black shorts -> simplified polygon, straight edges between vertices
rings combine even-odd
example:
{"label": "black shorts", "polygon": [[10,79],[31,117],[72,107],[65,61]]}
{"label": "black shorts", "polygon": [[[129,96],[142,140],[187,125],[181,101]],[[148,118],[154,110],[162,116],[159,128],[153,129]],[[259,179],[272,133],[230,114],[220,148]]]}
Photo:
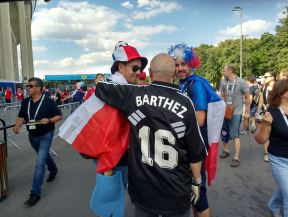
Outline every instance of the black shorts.
{"label": "black shorts", "polygon": [[207,193],[206,182],[206,175],[205,164],[205,160],[202,161],[201,174],[202,182],[200,188],[200,197],[196,204],[194,206],[197,212],[202,212],[209,208],[207,196],[206,191]]}

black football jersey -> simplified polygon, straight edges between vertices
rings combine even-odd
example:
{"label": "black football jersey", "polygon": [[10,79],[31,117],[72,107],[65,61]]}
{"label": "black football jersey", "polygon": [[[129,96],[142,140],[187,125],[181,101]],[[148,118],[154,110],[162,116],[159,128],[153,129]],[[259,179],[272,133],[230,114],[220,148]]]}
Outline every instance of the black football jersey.
{"label": "black football jersey", "polygon": [[177,86],[168,83],[158,82],[154,82],[148,86],[138,86],[127,84],[119,84],[103,82],[99,82],[96,89],[96,96],[106,103],[123,111],[131,124],[130,145],[128,159],[129,170],[128,177],[128,189],[131,200],[135,205],[159,214],[168,214],[181,213],[187,211],[190,206],[191,182],[192,176],[189,163],[195,163],[201,161],[205,157],[207,153],[200,131],[192,102],[188,97],[180,93]]}

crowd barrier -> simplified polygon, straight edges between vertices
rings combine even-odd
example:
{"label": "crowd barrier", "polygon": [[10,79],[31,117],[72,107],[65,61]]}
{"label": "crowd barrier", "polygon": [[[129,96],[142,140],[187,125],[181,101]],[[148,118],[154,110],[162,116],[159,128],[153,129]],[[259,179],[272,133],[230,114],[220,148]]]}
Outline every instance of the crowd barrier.
{"label": "crowd barrier", "polygon": [[[6,105],[3,109],[3,110],[0,114],[0,119],[3,119],[7,125],[11,125],[15,124],[21,106],[18,102],[18,104],[10,105]],[[58,136],[59,128],[61,125],[67,118],[71,114],[75,111],[80,104],[80,103],[76,102],[78,103],[71,103],[60,105],[58,107],[62,113],[63,115],[63,119],[55,124],[55,134],[54,139]],[[7,132],[8,133],[7,138],[8,136],[7,141],[13,145],[18,149],[21,149],[21,147],[15,143],[13,139],[11,137],[15,136],[15,135],[12,131],[12,129],[8,129]],[[27,132],[25,128],[26,127],[22,127],[20,133]],[[51,149],[52,153],[57,156],[57,153]]]}
{"label": "crowd barrier", "polygon": [[6,107],[13,106],[11,107],[16,106],[21,104],[19,103],[8,103],[4,104],[0,104],[0,117],[2,115]]}
{"label": "crowd barrier", "polygon": [[6,125],[4,120],[2,119],[0,119],[1,124],[2,122],[2,127],[0,127],[0,130],[3,131],[3,141],[0,142],[0,202],[6,198],[8,194],[8,179],[7,160],[8,153],[7,148],[7,129],[8,129],[14,126],[12,125],[8,126]]}

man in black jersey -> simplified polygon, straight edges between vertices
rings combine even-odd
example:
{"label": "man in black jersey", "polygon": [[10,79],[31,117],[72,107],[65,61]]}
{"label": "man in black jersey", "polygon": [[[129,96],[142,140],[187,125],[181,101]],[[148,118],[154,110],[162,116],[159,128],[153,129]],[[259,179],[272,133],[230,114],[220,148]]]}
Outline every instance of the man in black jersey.
{"label": "man in black jersey", "polygon": [[129,84],[125,84],[117,85],[113,83],[99,82],[96,89],[96,96],[106,103],[120,109],[130,121],[131,129],[129,159],[128,189],[130,197],[136,208],[134,216],[141,217],[155,217],[160,215],[163,217],[189,217],[191,213],[191,200],[194,204],[199,196],[199,187],[201,183],[201,178],[200,174],[201,166],[201,160],[206,156],[206,151],[196,118],[194,108],[190,99],[179,92],[178,87],[171,83],[175,70],[175,63],[172,57],[167,54],[158,54],[152,59],[149,71],[152,84],[148,86],[137,86]]}

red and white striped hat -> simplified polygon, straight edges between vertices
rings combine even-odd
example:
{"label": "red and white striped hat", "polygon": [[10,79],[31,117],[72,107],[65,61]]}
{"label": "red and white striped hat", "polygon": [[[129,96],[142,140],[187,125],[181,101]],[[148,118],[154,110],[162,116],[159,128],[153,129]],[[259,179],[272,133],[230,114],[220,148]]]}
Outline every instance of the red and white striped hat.
{"label": "red and white striped hat", "polygon": [[112,74],[116,72],[117,70],[118,63],[123,62],[128,62],[135,59],[140,59],[140,60],[142,63],[141,71],[143,71],[146,66],[148,62],[147,58],[140,55],[136,49],[136,48],[133,47],[128,45],[126,42],[120,41],[116,43],[115,49],[112,55],[114,62],[111,68],[111,72]]}

